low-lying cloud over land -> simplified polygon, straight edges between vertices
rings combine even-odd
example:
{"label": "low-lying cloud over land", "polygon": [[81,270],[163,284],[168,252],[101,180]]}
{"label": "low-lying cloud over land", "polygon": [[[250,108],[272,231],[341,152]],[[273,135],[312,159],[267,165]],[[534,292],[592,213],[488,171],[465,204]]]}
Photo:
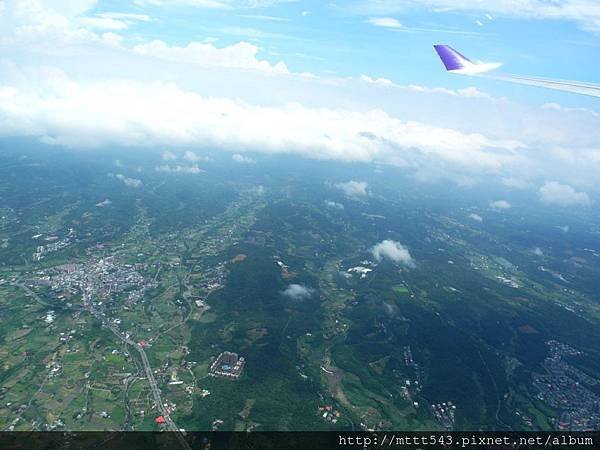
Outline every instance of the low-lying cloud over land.
{"label": "low-lying cloud over land", "polygon": [[155,170],[158,172],[173,173],[179,173],[198,174],[204,172],[196,164],[188,166],[178,164],[172,165],[165,164],[165,165],[156,166]]}
{"label": "low-lying cloud over land", "polygon": [[254,164],[257,162],[252,158],[248,157],[238,153],[235,154],[231,156],[234,162],[245,164]]}
{"label": "low-lying cloud over land", "polygon": [[118,174],[114,177],[121,181],[127,186],[129,187],[136,188],[140,187],[142,185],[142,181],[140,179],[130,178],[122,174]]}
{"label": "low-lying cloud over land", "polygon": [[367,197],[368,193],[367,189],[368,187],[368,183],[363,181],[356,181],[352,180],[347,182],[342,182],[334,184],[334,188],[335,187],[343,192],[347,196],[351,198],[360,198]]}
{"label": "low-lying cloud over land", "polygon": [[393,262],[413,269],[416,265],[414,260],[410,254],[409,250],[400,243],[392,240],[384,240],[376,245],[372,248],[372,253],[375,259],[379,262],[385,259],[387,259]]}
{"label": "low-lying cloud over land", "polygon": [[325,200],[324,202],[327,207],[328,205],[328,207],[341,210],[344,209],[344,205],[338,202],[337,202],[330,200]]}
{"label": "low-lying cloud over land", "polygon": [[513,206],[507,201],[505,200],[497,200],[495,201],[491,201],[489,205],[491,209],[492,208],[498,210],[509,209]]}
{"label": "low-lying cloud over land", "polygon": [[314,289],[301,284],[291,284],[281,293],[286,297],[296,300],[301,300],[309,298],[313,295]]}
{"label": "low-lying cloud over land", "polygon": [[549,205],[569,206],[578,205],[590,206],[591,201],[587,193],[583,192],[578,192],[571,186],[552,181],[544,184],[539,190],[539,194],[542,202]]}

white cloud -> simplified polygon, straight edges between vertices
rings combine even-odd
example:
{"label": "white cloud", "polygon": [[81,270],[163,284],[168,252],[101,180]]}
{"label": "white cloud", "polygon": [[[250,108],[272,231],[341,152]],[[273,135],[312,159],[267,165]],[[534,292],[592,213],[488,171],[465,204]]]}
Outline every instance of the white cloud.
{"label": "white cloud", "polygon": [[[112,145],[137,146],[193,145],[229,150],[241,148],[264,153],[291,153],[317,159],[370,162],[375,161],[403,166],[426,164],[429,160],[453,166],[493,172],[512,162],[511,152],[521,145],[512,141],[492,140],[480,134],[465,134],[455,130],[435,127],[420,122],[405,122],[390,116],[382,110],[355,111],[344,109],[311,108],[295,103],[279,106],[258,106],[242,101],[219,98],[206,98],[194,92],[185,91],[170,83],[144,83],[131,81],[79,82],[67,77],[62,71],[43,69],[37,76],[26,80],[35,84],[36,90],[0,84],[0,135],[40,136],[45,142],[75,147],[100,147]],[[366,183],[350,182],[336,186],[350,195],[366,195]]]}
{"label": "white cloud", "polygon": [[358,181],[352,180],[347,182],[342,182],[334,184],[334,188],[335,187],[343,192],[347,196],[353,198],[357,198],[364,197],[368,196],[368,183],[363,181]]}
{"label": "white cloud", "polygon": [[[33,0],[25,2],[7,2],[0,20],[0,136],[38,136],[43,142],[78,147],[101,147],[119,144],[128,147],[217,148],[232,152],[247,151],[297,154],[312,158],[392,164],[410,170],[418,180],[448,179],[467,187],[494,176],[529,181],[536,179],[556,180],[591,193],[597,186],[597,175],[600,171],[600,119],[595,111],[549,104],[542,107],[496,98],[475,88],[455,89],[395,84],[393,80],[366,76],[357,78],[305,77],[260,56],[274,49],[260,49],[247,43],[217,47],[197,47],[197,43],[170,45],[126,39],[118,30],[106,32],[80,22],[85,17],[109,19],[129,25],[153,19],[144,14],[94,13],[95,1],[66,2],[57,0]],[[364,17],[390,17],[393,12],[373,11]],[[135,52],[128,42],[138,42],[147,53]],[[110,76],[102,77],[105,67],[111,67]],[[247,89],[257,84],[269,89]],[[497,120],[487,120],[492,114]]]}
{"label": "white cloud", "polygon": [[475,98],[480,98],[494,100],[504,100],[493,97],[487,93],[480,90],[474,87],[470,87],[453,90],[451,89],[438,87],[434,88],[414,84],[404,85],[399,85],[388,79],[380,77],[376,78],[363,74],[358,79],[363,82],[384,87],[391,87],[400,90],[404,90],[430,94],[443,94],[454,97]]}
{"label": "white cloud", "polygon": [[474,98],[482,98],[496,100],[488,94],[474,87],[460,88],[462,89],[455,90],[444,88],[432,88],[416,85],[409,85],[405,86],[401,86],[401,88],[412,90],[419,92],[428,93],[442,93],[451,96],[455,97]]}
{"label": "white cloud", "polygon": [[391,86],[395,84],[390,80],[385,78],[373,78],[369,76],[366,75],[362,75],[358,78],[362,81],[367,83],[379,85],[384,86]]}
{"label": "white cloud", "polygon": [[127,29],[129,26],[141,21],[146,23],[152,19],[148,15],[131,13],[101,13],[94,16],[88,16],[79,18],[78,21],[82,25],[96,29],[119,30]]}
{"label": "white cloud", "polygon": [[470,218],[475,221],[479,222],[483,222],[483,218],[479,215],[474,213],[470,213],[472,214],[469,214],[469,218]]}
{"label": "white cloud", "polygon": [[184,158],[184,160],[191,162],[196,162],[200,161],[201,158],[194,152],[192,151],[186,151],[183,158]]}
{"label": "white cloud", "polygon": [[375,26],[387,28],[401,28],[402,24],[396,19],[391,17],[373,17],[367,20],[369,21],[367,22]]}
{"label": "white cloud", "polygon": [[333,201],[329,200],[325,200],[324,202],[326,206],[330,207],[331,208],[342,210],[344,209],[344,205],[338,202]]}
{"label": "white cloud", "polygon": [[378,262],[385,258],[390,260],[397,264],[403,265],[407,267],[414,268],[415,264],[414,260],[407,249],[401,243],[391,240],[385,240],[375,245],[371,250],[374,257]]}
{"label": "white cloud", "polygon": [[544,254],[542,250],[538,247],[537,247],[531,251],[531,252],[537,256],[544,256]]}
{"label": "white cloud", "polygon": [[572,186],[559,183],[555,181],[551,181],[544,184],[539,190],[540,199],[544,203],[550,205],[568,206],[575,205],[579,205],[590,206],[591,201],[587,193],[583,192],[577,192]]}
{"label": "white cloud", "polygon": [[196,165],[189,166],[185,166],[177,164],[172,166],[170,165],[164,165],[158,166],[154,169],[158,172],[173,173],[178,173],[197,174],[205,172]]}
{"label": "white cloud", "polygon": [[245,164],[255,164],[256,162],[255,160],[249,157],[237,153],[232,155],[232,158],[234,162]]}
{"label": "white cloud", "polygon": [[495,201],[491,201],[489,205],[491,208],[500,210],[504,209],[508,209],[512,207],[512,206],[508,201],[502,200],[497,200]]}
{"label": "white cloud", "polygon": [[125,185],[129,187],[136,188],[140,187],[142,185],[142,181],[138,179],[126,177],[126,176],[122,174],[118,174],[114,176],[119,180],[122,181]]}
{"label": "white cloud", "polygon": [[161,158],[165,161],[174,161],[178,158],[177,157],[173,152],[169,151],[163,151],[165,152],[161,152]]}
{"label": "white cloud", "polygon": [[301,300],[309,298],[313,295],[315,289],[299,284],[290,284],[281,294],[293,300]]}
{"label": "white cloud", "polygon": [[594,117],[598,117],[600,115],[594,111],[587,108],[575,107],[577,108],[571,107],[566,107],[561,105],[557,103],[546,103],[542,105],[542,109],[558,111],[565,112],[569,112],[589,114]]}
{"label": "white cloud", "polygon": [[257,55],[259,50],[257,46],[246,42],[241,42],[220,48],[215,47],[212,43],[193,41],[184,46],[171,46],[160,40],[155,40],[149,43],[140,44],[133,47],[133,51],[139,54],[171,61],[197,64],[203,66],[258,70],[276,74],[286,74],[290,72],[282,61],[272,64],[265,60],[258,60]]}

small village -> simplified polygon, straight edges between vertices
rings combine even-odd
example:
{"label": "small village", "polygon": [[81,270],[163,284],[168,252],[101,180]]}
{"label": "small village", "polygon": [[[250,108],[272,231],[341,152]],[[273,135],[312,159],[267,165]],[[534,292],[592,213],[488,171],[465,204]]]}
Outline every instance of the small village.
{"label": "small village", "polygon": [[546,374],[533,374],[533,385],[538,391],[538,398],[544,401],[561,412],[559,417],[553,420],[555,428],[559,430],[587,431],[600,429],[600,396],[593,391],[599,385],[600,381],[586,374],[568,363],[566,358],[581,355],[581,352],[566,344],[551,339],[547,344],[550,350],[550,355],[544,360],[543,364]]}

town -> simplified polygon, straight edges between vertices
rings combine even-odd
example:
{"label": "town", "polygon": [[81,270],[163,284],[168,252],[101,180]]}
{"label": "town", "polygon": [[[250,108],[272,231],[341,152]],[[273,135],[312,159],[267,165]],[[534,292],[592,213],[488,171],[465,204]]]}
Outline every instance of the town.
{"label": "town", "polygon": [[561,430],[586,431],[596,430],[600,428],[600,397],[589,388],[597,387],[600,383],[597,379],[591,377],[568,363],[566,358],[581,355],[579,351],[565,344],[551,339],[547,344],[550,350],[550,355],[545,359],[543,364],[546,374],[533,374],[533,384],[539,392],[538,397],[546,402],[551,406],[561,411],[560,417],[553,419],[556,429]]}

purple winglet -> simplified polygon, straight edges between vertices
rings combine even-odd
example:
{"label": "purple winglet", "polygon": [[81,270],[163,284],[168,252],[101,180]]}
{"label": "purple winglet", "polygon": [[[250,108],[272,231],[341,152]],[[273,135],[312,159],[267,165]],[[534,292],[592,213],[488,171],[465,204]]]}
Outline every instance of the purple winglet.
{"label": "purple winglet", "polygon": [[470,60],[451,47],[447,45],[434,45],[435,49],[445,66],[448,71],[463,69],[465,66],[465,62],[471,62]]}

